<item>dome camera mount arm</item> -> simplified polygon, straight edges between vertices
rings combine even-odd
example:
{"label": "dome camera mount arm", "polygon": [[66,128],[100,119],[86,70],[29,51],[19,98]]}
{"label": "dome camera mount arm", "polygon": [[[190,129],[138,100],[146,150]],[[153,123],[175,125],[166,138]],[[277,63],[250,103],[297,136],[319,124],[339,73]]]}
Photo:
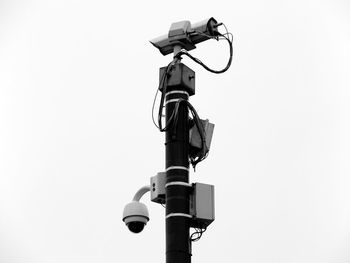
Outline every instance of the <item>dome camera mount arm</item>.
{"label": "dome camera mount arm", "polygon": [[144,194],[150,191],[150,186],[148,185],[146,186],[144,186],[137,191],[134,196],[133,201],[140,201],[140,200]]}

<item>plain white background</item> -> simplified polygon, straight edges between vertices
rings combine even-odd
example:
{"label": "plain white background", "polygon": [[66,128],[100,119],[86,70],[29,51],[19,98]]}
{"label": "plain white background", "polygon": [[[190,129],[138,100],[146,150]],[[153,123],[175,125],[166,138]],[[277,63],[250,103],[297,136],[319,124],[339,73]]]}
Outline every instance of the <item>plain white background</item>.
{"label": "plain white background", "polygon": [[[158,68],[167,64],[171,58],[162,56],[147,40],[167,33],[171,23],[182,20],[198,21],[212,16],[225,23],[234,36],[234,61],[229,71],[222,75],[211,74],[185,58],[183,62],[196,71],[196,95],[190,100],[202,118],[209,118],[216,126],[209,158],[198,165],[196,173],[191,172],[191,180],[216,185],[216,219],[199,242],[193,244],[193,262],[286,263],[350,263],[350,117],[350,5],[348,1],[313,0],[279,1],[122,1],[0,1],[0,263],[117,262],[165,262],[164,208],[144,198],[152,219],[140,235],[130,233],[121,220],[122,210],[138,188],[148,183],[149,177],[164,169],[164,135],[157,131],[151,120],[151,106],[158,83]],[[222,68],[227,60],[228,50],[226,42],[207,41],[191,52],[213,68]]]}

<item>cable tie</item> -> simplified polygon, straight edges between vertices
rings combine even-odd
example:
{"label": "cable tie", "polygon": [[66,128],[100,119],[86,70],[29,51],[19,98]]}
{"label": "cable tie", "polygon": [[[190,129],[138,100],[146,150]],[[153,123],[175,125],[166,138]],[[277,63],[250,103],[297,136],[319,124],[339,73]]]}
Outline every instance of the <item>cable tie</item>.
{"label": "cable tie", "polygon": [[171,213],[167,215],[166,218],[167,219],[171,217],[183,217],[192,218],[192,215],[187,214],[183,213]]}
{"label": "cable tie", "polygon": [[165,185],[166,189],[168,186],[178,185],[183,186],[192,187],[192,184],[185,182],[177,181],[173,181],[175,182],[170,182]]}
{"label": "cable tie", "polygon": [[182,99],[169,99],[171,100],[167,100],[165,103],[166,106],[169,102],[170,103],[176,102]]}
{"label": "cable tie", "polygon": [[168,172],[167,171],[176,169],[189,171],[189,168],[184,166],[170,166],[164,171]]}
{"label": "cable tie", "polygon": [[165,94],[165,96],[167,96],[171,94],[184,94],[188,96],[189,98],[189,93],[187,91],[177,90],[172,90],[174,91],[170,91]]}

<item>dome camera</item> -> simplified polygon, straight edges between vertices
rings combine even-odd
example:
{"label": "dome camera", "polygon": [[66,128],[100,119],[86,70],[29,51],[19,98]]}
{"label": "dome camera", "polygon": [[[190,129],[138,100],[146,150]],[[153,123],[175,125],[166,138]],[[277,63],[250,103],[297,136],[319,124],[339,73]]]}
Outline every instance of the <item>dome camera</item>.
{"label": "dome camera", "polygon": [[149,220],[149,214],[146,205],[138,201],[132,201],[125,206],[123,213],[123,220],[130,231],[134,233],[139,233],[142,231]]}

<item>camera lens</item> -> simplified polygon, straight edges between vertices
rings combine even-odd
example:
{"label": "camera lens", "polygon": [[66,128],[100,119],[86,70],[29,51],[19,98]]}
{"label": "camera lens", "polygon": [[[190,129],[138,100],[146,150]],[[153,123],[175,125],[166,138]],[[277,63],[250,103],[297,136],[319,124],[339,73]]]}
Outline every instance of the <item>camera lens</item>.
{"label": "camera lens", "polygon": [[129,222],[127,226],[128,226],[129,230],[134,233],[140,233],[144,228],[145,224],[143,222],[137,221],[133,221],[135,222]]}

